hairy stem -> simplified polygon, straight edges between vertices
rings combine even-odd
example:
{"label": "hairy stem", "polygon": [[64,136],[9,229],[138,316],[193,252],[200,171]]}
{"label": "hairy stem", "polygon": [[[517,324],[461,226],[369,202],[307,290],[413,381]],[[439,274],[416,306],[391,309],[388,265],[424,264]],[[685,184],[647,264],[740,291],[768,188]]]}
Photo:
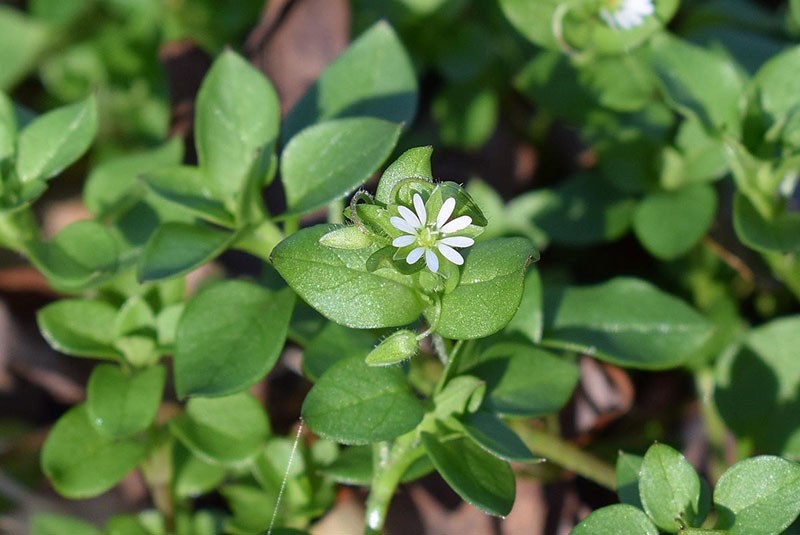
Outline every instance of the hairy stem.
{"label": "hairy stem", "polygon": [[396,439],[393,445],[384,442],[373,445],[373,475],[371,483],[370,493],[367,500],[365,518],[365,535],[376,535],[382,533],[389,505],[404,474],[414,461],[423,454],[422,448],[413,446],[416,441],[417,430],[411,432]]}

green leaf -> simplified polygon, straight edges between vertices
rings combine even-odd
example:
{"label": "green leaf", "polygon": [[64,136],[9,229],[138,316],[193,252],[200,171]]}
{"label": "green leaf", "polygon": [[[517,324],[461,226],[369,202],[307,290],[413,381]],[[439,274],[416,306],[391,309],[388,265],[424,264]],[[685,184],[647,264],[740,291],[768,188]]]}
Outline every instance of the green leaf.
{"label": "green leaf", "polygon": [[412,430],[422,420],[423,414],[422,406],[410,388],[401,367],[369,367],[359,356],[345,359],[331,366],[320,378],[305,398],[302,411],[304,420],[314,432],[325,438],[347,444],[365,444],[388,440]]}
{"label": "green leaf", "polygon": [[708,496],[701,496],[702,485],[699,476],[683,455],[666,445],[656,444],[649,448],[644,457],[640,471],[639,482],[640,497],[645,511],[660,529],[673,533],[677,532],[685,525],[698,527],[702,522],[708,510],[708,503],[703,503],[703,497],[707,500]]}
{"label": "green leaf", "polygon": [[514,474],[509,465],[481,448],[470,439],[464,436],[450,437],[443,439],[424,431],[421,435],[422,442],[435,467],[449,485],[467,502],[486,513],[502,517],[510,512],[514,503],[516,487]]}
{"label": "green leaf", "polygon": [[645,535],[658,535],[659,531],[646,514],[640,510],[632,506],[624,504],[616,504],[599,509],[593,512],[582,521],[571,531],[571,535],[596,535],[610,533]]}
{"label": "green leaf", "polygon": [[[467,252],[458,287],[442,298],[439,321],[435,331],[443,336],[452,339],[468,339],[484,337],[505,327],[517,311],[522,297],[525,271],[530,262],[538,259],[538,254],[529,240],[522,238],[500,238],[476,244]],[[435,317],[436,311],[432,306],[424,312],[429,319]]]}
{"label": "green leaf", "polygon": [[716,193],[711,186],[700,184],[680,189],[674,192],[659,192],[648,195],[638,206],[634,216],[634,229],[640,241],[650,253],[662,260],[674,259],[688,252],[702,237],[712,223],[717,204]]}
{"label": "green leaf", "polygon": [[241,195],[247,177],[255,161],[261,157],[261,153],[266,148],[270,151],[278,136],[280,108],[277,96],[269,81],[256,69],[231,50],[226,50],[217,59],[203,81],[197,97],[195,120],[195,137],[200,165],[214,189],[226,199]]}
{"label": "green leaf", "polygon": [[102,532],[93,525],[79,519],[52,513],[37,513],[31,518],[30,535],[102,535]]}
{"label": "green leaf", "polygon": [[98,218],[104,218],[111,214],[125,209],[130,202],[135,190],[141,186],[138,180],[139,175],[149,173],[161,168],[177,165],[183,157],[183,141],[175,136],[158,148],[144,152],[127,154],[103,162],[93,167],[86,181],[83,192],[83,199],[88,209]]}
{"label": "green leaf", "polygon": [[35,119],[19,134],[16,168],[21,182],[48,179],[58,174],[63,169],[75,161],[90,147],[98,128],[97,108],[95,98],[91,96],[86,100],[51,111]]}
{"label": "green leaf", "polygon": [[281,175],[290,214],[302,214],[324,206],[328,203],[343,197],[361,185],[389,156],[397,141],[401,130],[401,125],[380,119],[364,117],[333,120],[311,126],[292,138],[283,151],[281,161]]}
{"label": "green leaf", "polygon": [[495,341],[487,350],[480,355],[479,360],[462,371],[478,377],[486,381],[487,391],[483,406],[487,410],[505,415],[535,417],[556,413],[570,398],[579,378],[579,369],[574,363],[560,358],[548,351],[531,345],[513,342]]}
{"label": "green leaf", "polygon": [[357,250],[330,249],[321,245],[319,239],[336,227],[325,225],[319,225],[299,231],[283,241],[273,250],[271,259],[275,268],[298,295],[318,311],[333,321],[349,327],[362,328],[396,327],[410,323],[418,318],[424,306],[421,297],[416,290],[412,277],[400,274],[391,269],[380,269],[372,273],[366,270],[367,259],[377,250],[378,246]]}
{"label": "green leaf", "polygon": [[266,413],[258,401],[248,393],[240,393],[231,396],[214,398],[191,398],[187,403],[185,413],[170,422],[170,430],[193,454],[210,463],[229,465],[242,463],[254,457],[263,446],[270,432],[269,423]]}
{"label": "green leaf", "polygon": [[[761,107],[771,120],[772,125],[780,125],[788,120],[792,115],[796,115],[800,110],[800,100],[798,96],[800,92],[800,84],[797,79],[792,73],[800,69],[800,47],[795,46],[773,57],[760,68],[753,81],[753,86]],[[783,125],[784,137],[791,136],[792,132],[785,130],[787,126]]]}
{"label": "green leaf", "polygon": [[481,410],[464,416],[461,422],[465,432],[474,442],[499,459],[512,462],[537,462],[542,460],[535,457],[516,434],[510,429],[495,414]]}
{"label": "green leaf", "polygon": [[579,246],[614,240],[620,237],[628,231],[635,206],[634,201],[616,190],[603,179],[595,175],[581,174],[566,181],[552,192],[554,196],[543,209],[534,215],[533,222],[540,226],[553,242],[574,246]]}
{"label": "green leaf", "polygon": [[496,128],[499,114],[499,97],[496,91],[490,87],[477,87],[472,83],[464,83],[456,85],[450,85],[436,95],[432,103],[431,112],[439,128],[439,138],[444,145],[465,150],[475,150],[485,144]]}
{"label": "green leaf", "polygon": [[225,468],[217,464],[209,463],[194,454],[179,442],[175,442],[173,449],[172,463],[173,469],[172,485],[176,495],[183,498],[189,498],[198,496],[212,490],[222,482],[226,473]]}
{"label": "green leaf", "polygon": [[14,155],[16,149],[17,129],[15,112],[13,103],[9,97],[4,93],[0,92],[0,161],[1,161]]}
{"label": "green leaf", "polygon": [[[373,446],[350,446],[341,450],[334,462],[321,468],[322,472],[336,482],[349,485],[369,486],[371,484],[373,469]],[[427,455],[422,455],[413,462],[403,475],[401,482],[411,482],[432,472],[434,468]]]}
{"label": "green leaf", "polygon": [[83,220],[71,224],[64,228],[49,242],[34,241],[28,244],[31,262],[42,272],[55,287],[68,291],[77,291],[86,289],[102,282],[116,274],[119,264],[120,247],[115,236],[111,230],[97,222],[89,220]]}
{"label": "green leaf", "polygon": [[526,0],[500,0],[499,4],[505,15],[517,31],[530,41],[545,48],[557,48],[558,44],[553,33],[553,18],[559,4],[557,0],[540,0],[533,2]]}
{"label": "green leaf", "polygon": [[531,268],[528,272],[525,278],[523,294],[518,310],[506,327],[504,332],[513,333],[517,332],[524,335],[530,340],[535,343],[541,342],[544,318],[543,317],[543,302],[542,283],[541,278],[537,269]]}
{"label": "green leaf", "polygon": [[125,372],[119,366],[103,364],[95,367],[89,379],[87,390],[87,409],[90,420],[100,434],[112,438],[123,438],[142,431],[152,424],[161,401],[167,372],[163,366],[155,366],[139,371]]}
{"label": "green leaf", "polygon": [[749,198],[740,192],[736,192],[734,199],[734,205],[733,222],[737,237],[746,245],[758,251],[784,253],[800,251],[800,213],[781,210],[770,220],[761,215]]}
{"label": "green leaf", "polygon": [[184,274],[215,258],[227,248],[235,238],[235,234],[229,231],[220,230],[201,224],[176,223],[166,223],[158,227],[145,246],[140,258],[137,273],[138,279],[143,282],[160,280]]}
{"label": "green leaf", "polygon": [[0,63],[0,90],[4,91],[12,88],[36,67],[37,62],[49,43],[52,32],[47,25],[41,23],[30,17],[26,16],[18,10],[10,6],[0,5],[0,50],[4,51]]}
{"label": "green leaf", "polygon": [[617,485],[616,490],[619,500],[623,503],[643,509],[641,501],[639,486],[639,475],[644,457],[627,453],[620,451],[615,468]]}
{"label": "green leaf", "polygon": [[652,64],[666,94],[675,108],[682,113],[699,118],[708,127],[737,134],[741,120],[742,96],[745,92],[743,79],[735,63],[723,54],[710,51],[665,33],[652,40],[651,53]]}
{"label": "green leaf", "polygon": [[225,281],[203,289],[188,302],[177,327],[174,359],[176,391],[179,397],[190,395],[219,396],[241,391],[260,380],[276,363],[284,344],[294,303],[294,294],[287,288],[275,291],[244,281]]}
{"label": "green leaf", "polygon": [[114,440],[99,433],[91,423],[88,416],[86,406],[82,404],[73,408],[61,417],[52,429],[43,447],[41,457],[42,470],[52,482],[56,490],[63,495],[73,499],[88,498],[101,494],[115,485],[144,458],[148,450],[145,444],[128,439]]}
{"label": "green leaf", "polygon": [[800,316],[794,315],[771,321],[749,332],[744,345],[739,351],[725,354],[717,361],[715,395],[715,403],[727,426],[738,436],[751,438],[759,450],[781,454],[794,458],[800,456],[800,383],[800,361],[797,357],[797,349],[800,345]]}
{"label": "green leaf", "polygon": [[800,512],[800,466],[796,463],[781,458],[769,456],[759,456],[744,460],[732,466],[720,478],[714,490],[714,503],[719,516],[717,527],[733,535],[757,534],[762,535],[782,533],[797,517]]}
{"label": "green leaf", "polygon": [[104,535],[168,535],[163,515],[158,510],[145,510],[138,514],[122,515],[116,515],[110,518],[105,526]]}
{"label": "green leaf", "polygon": [[470,375],[459,375],[449,380],[443,389],[435,393],[433,401],[435,407],[432,415],[436,420],[444,421],[452,415],[459,415],[477,410],[481,403],[485,394],[485,385],[483,381]]}
{"label": "green leaf", "polygon": [[393,202],[391,194],[395,186],[400,182],[408,178],[415,178],[432,182],[433,180],[430,161],[433,150],[432,146],[423,146],[409,149],[388,166],[382,175],[377,187],[375,197],[376,201],[386,204]]}
{"label": "green leaf", "polygon": [[384,366],[396,364],[413,357],[419,351],[419,343],[414,332],[406,329],[397,331],[386,338],[367,355],[365,362],[371,366]]}
{"label": "green leaf", "polygon": [[410,123],[416,112],[417,88],[416,75],[405,49],[392,28],[385,22],[379,22],[359,36],[322,74],[315,84],[311,86],[291,111],[284,122],[284,139],[291,139],[301,130],[313,124],[340,117],[368,116],[379,118],[398,123]]}
{"label": "green leaf", "polygon": [[217,191],[208,184],[202,169],[188,166],[170,166],[162,165],[158,168],[145,171],[142,178],[153,192],[166,200],[179,205],[194,215],[204,220],[231,228],[234,224],[233,218],[221,200]]}
{"label": "green leaf", "polygon": [[325,322],[324,326],[305,346],[303,356],[303,370],[308,377],[315,382],[330,366],[345,358],[353,356],[360,356],[363,360],[368,355],[379,341],[378,337],[372,331],[351,329],[332,322]]}
{"label": "green leaf", "polygon": [[236,534],[266,533],[274,513],[274,496],[270,493],[261,488],[246,484],[234,484],[225,486],[220,490],[234,516],[226,521],[224,532]]}
{"label": "green leaf", "polygon": [[91,357],[115,360],[121,360],[121,355],[113,346],[117,310],[105,302],[89,300],[67,299],[47,305],[37,313],[37,321],[39,329],[49,344],[55,349],[63,353],[80,357]]}
{"label": "green leaf", "polygon": [[713,333],[713,327],[705,318],[685,303],[642,280],[621,277],[596,286],[564,288],[552,287],[546,289],[544,297],[545,321],[543,344],[583,352],[622,366],[646,369],[663,369],[678,366],[700,349]]}

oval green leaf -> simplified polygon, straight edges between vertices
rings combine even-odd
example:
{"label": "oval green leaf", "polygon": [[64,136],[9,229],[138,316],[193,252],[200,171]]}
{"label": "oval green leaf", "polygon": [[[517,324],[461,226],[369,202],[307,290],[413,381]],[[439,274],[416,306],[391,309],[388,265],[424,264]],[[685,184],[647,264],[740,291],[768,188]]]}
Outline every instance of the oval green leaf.
{"label": "oval green leaf", "polygon": [[245,182],[254,162],[265,148],[272,145],[277,139],[279,125],[280,107],[277,95],[269,82],[261,73],[229,48],[219,56],[206,76],[198,93],[195,118],[195,137],[200,166],[215,189],[226,199],[241,195]]}
{"label": "oval green leaf", "polygon": [[369,367],[359,355],[342,360],[330,367],[320,378],[308,394],[303,404],[302,413],[305,421],[314,432],[326,438],[347,444],[365,444],[388,440],[414,429],[423,418],[423,408],[410,388],[401,367]]}
{"label": "oval green leaf", "polygon": [[421,435],[422,442],[435,467],[449,485],[467,502],[488,514],[502,517],[510,512],[514,504],[516,488],[514,474],[507,462],[501,460],[481,448],[470,439],[464,436],[442,440],[430,433],[424,432]]}
{"label": "oval green leaf", "polygon": [[87,411],[91,422],[100,433],[110,438],[121,438],[133,435],[145,429],[153,422],[162,397],[167,371],[161,366],[154,366],[143,370],[127,373],[118,366],[102,364],[94,368],[87,387]]}
{"label": "oval green leaf", "polygon": [[239,393],[231,396],[215,398],[193,398],[188,401],[185,413],[170,422],[170,430],[190,451],[207,462],[219,464],[240,464],[254,457],[264,445],[270,431],[267,415],[258,401],[248,393]]}
{"label": "oval green leaf", "polygon": [[632,506],[625,504],[616,504],[596,510],[588,516],[571,531],[570,535],[594,535],[615,533],[635,535],[659,535],[658,529],[644,512]]}
{"label": "oval green leaf", "polygon": [[106,302],[75,299],[65,299],[48,305],[37,312],[37,322],[40,330],[47,342],[56,350],[73,356],[120,360],[122,356],[113,346],[117,310]]}
{"label": "oval green leaf", "polygon": [[128,439],[114,440],[99,433],[91,423],[85,405],[79,405],[64,414],[52,429],[43,447],[41,458],[42,469],[58,492],[65,496],[73,499],[88,498],[101,494],[116,484],[146,456],[147,448],[145,444]]}
{"label": "oval green leaf", "polygon": [[542,460],[535,457],[519,437],[501,420],[496,415],[486,411],[481,410],[464,416],[461,422],[467,435],[477,444],[496,457],[509,462],[537,462]]}
{"label": "oval green leaf", "polygon": [[732,466],[720,478],[714,490],[714,501],[719,517],[717,527],[733,535],[758,534],[781,534],[797,517],[800,512],[800,465],[782,458],[770,456],[759,456],[742,461]]}
{"label": "oval green leaf", "polygon": [[75,518],[51,513],[37,513],[31,518],[30,535],[102,535],[102,532],[93,525]]}
{"label": "oval green leaf", "polygon": [[[468,339],[485,337],[502,329],[512,318],[517,311],[522,297],[525,269],[531,261],[539,258],[530,241],[524,238],[499,238],[478,243],[467,253],[459,284],[453,291],[442,298],[440,315],[436,332],[450,339]],[[432,318],[435,312],[433,306],[425,311],[426,317]]]}
{"label": "oval green leaf", "polygon": [[542,344],[580,351],[622,366],[646,369],[662,369],[678,366],[702,347],[713,333],[713,327],[704,317],[679,299],[663,292],[645,281],[629,278],[617,278],[596,286],[564,288],[552,287],[545,290],[545,327]]}
{"label": "oval green leaf", "polygon": [[373,272],[366,270],[367,259],[377,250],[377,246],[356,250],[332,249],[319,244],[320,238],[335,228],[328,225],[320,225],[299,231],[283,241],[273,250],[271,258],[274,266],[295,292],[309,304],[329,319],[346,326],[360,329],[401,326],[413,322],[419,317],[424,305],[421,297],[415,288],[412,277],[400,274],[391,269],[379,269]]}
{"label": "oval green leaf", "polygon": [[364,183],[369,177],[389,156],[398,139],[401,129],[399,124],[375,118],[363,117],[333,120],[311,126],[292,138],[283,151],[281,161],[281,177],[286,195],[289,214],[302,214],[324,206],[328,203],[343,197]]}
{"label": "oval green leaf", "polygon": [[294,303],[294,294],[287,288],[275,292],[246,281],[225,281],[206,288],[191,298],[185,309],[177,327],[174,359],[176,392],[181,397],[192,395],[219,396],[241,391],[261,379],[274,365],[284,344]]}
{"label": "oval green leaf", "polygon": [[668,532],[677,532],[685,525],[698,527],[702,522],[708,510],[708,503],[703,503],[703,499],[707,500],[709,496],[703,496],[701,481],[695,470],[682,455],[671,447],[661,444],[650,446],[644,457],[639,474],[639,488],[641,501],[645,511],[659,528]]}

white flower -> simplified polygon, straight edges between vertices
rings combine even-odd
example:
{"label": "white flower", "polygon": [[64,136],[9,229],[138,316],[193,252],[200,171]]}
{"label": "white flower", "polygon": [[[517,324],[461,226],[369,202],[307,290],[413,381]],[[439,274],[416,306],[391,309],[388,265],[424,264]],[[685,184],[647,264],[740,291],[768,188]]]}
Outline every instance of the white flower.
{"label": "white flower", "polygon": [[440,255],[454,264],[463,265],[464,259],[455,248],[463,248],[472,246],[475,242],[471,237],[452,235],[466,228],[472,223],[472,217],[465,215],[460,216],[448,222],[455,208],[456,202],[452,197],[445,200],[434,220],[428,221],[425,205],[420,195],[415,193],[413,199],[414,211],[402,205],[398,206],[398,211],[402,217],[395,216],[390,218],[391,225],[405,234],[393,239],[392,246],[401,248],[416,244],[415,248],[407,255],[406,260],[407,264],[414,264],[424,256],[427,268],[432,272],[438,272]]}
{"label": "white flower", "polygon": [[652,0],[605,0],[606,7],[601,8],[599,13],[601,18],[612,28],[618,30],[627,30],[642,25],[645,19],[654,14],[655,10]]}

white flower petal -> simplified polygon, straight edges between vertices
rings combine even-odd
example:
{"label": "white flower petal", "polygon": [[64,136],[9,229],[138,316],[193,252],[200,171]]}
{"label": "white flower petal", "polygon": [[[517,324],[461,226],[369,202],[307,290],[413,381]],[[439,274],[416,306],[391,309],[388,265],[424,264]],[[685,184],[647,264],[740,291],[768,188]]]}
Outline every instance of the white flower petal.
{"label": "white flower petal", "polygon": [[473,246],[475,242],[472,238],[460,236],[453,236],[451,237],[446,237],[440,240],[439,239],[439,243],[452,247],[458,247],[460,248]]}
{"label": "white flower petal", "polygon": [[409,224],[408,222],[403,219],[399,217],[393,216],[390,220],[391,225],[399,230],[400,230],[409,234],[416,234],[417,229]]}
{"label": "white flower petal", "polygon": [[456,218],[440,228],[441,232],[445,233],[449,233],[456,232],[462,230],[470,225],[472,221],[472,217],[464,215]]}
{"label": "white flower petal", "polygon": [[441,229],[441,228],[447,221],[452,214],[454,210],[456,203],[455,198],[450,197],[444,201],[436,219],[436,225],[437,229]]}
{"label": "white flower petal", "polygon": [[391,242],[393,246],[398,248],[403,247],[410,245],[416,241],[416,237],[412,235],[404,235],[396,238]]}
{"label": "white flower petal", "polygon": [[448,260],[453,263],[457,265],[463,265],[464,260],[460,253],[451,247],[440,242],[437,246],[440,253]]}
{"label": "white flower petal", "polygon": [[432,249],[425,249],[425,261],[428,269],[434,273],[438,272],[439,262],[438,258]]}
{"label": "white flower petal", "polygon": [[413,197],[413,203],[418,217],[423,227],[426,223],[427,217],[425,206],[423,200],[419,194],[415,193]]}
{"label": "white flower petal", "polygon": [[417,262],[425,253],[426,249],[421,247],[417,247],[410,252],[405,261],[409,264],[413,264]]}
{"label": "white flower petal", "polygon": [[416,214],[406,207],[399,204],[398,210],[403,219],[410,225],[415,229],[420,228],[423,226]]}

